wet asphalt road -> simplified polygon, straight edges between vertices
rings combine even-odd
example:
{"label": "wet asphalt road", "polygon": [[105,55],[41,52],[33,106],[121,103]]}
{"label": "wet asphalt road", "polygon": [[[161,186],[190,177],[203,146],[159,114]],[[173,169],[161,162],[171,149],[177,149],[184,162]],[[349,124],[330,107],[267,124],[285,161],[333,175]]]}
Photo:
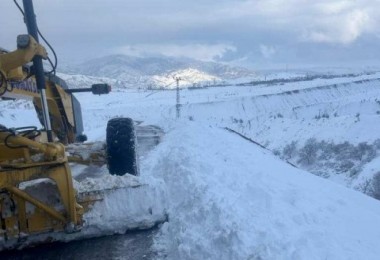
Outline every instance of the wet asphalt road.
{"label": "wet asphalt road", "polygon": [[108,259],[117,260],[127,259],[140,260],[138,259],[146,260],[155,259],[155,253],[152,248],[153,240],[154,235],[158,232],[157,228],[151,230],[130,232],[122,235],[117,235],[71,242],[67,243],[55,243],[18,251],[10,251],[0,253],[0,259],[19,260],[39,260],[52,259],[95,260],[100,259],[104,260]]}

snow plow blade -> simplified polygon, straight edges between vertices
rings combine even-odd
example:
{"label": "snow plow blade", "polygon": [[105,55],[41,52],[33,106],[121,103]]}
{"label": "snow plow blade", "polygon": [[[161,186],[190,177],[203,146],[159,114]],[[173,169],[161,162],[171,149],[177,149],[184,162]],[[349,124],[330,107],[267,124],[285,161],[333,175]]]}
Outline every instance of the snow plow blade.
{"label": "snow plow blade", "polygon": [[[75,197],[77,214],[79,222],[75,223],[66,218],[67,214],[57,194],[57,187],[55,183],[47,179],[38,180],[30,186],[26,185],[22,187],[21,191],[53,210],[61,219],[47,213],[45,209],[37,206],[27,200],[23,201],[11,192],[7,201],[3,193],[1,200],[1,207],[8,206],[13,207],[13,211],[9,208],[8,215],[2,214],[1,218],[2,226],[0,238],[0,251],[4,250],[19,249],[59,241],[64,242],[114,234],[122,234],[130,230],[147,229],[165,221],[167,217],[164,209],[163,191],[158,187],[154,187],[140,182],[137,177],[128,174],[123,176],[113,176],[108,174],[96,178],[88,177],[80,181],[73,181],[77,192]],[[25,212],[22,211],[22,204],[25,204]],[[15,200],[9,205],[10,200]]]}
{"label": "snow plow blade", "polygon": [[[104,154],[104,144],[96,143],[88,146],[88,151],[82,146],[78,146],[82,152],[91,151],[99,154],[102,162],[97,165],[93,162],[86,166],[68,161],[69,154],[61,143],[43,143],[35,141],[23,135],[19,135],[6,128],[2,128],[0,132],[0,198],[0,251],[10,249],[18,249],[56,241],[68,241],[100,236],[124,233],[129,230],[150,228],[166,220],[164,200],[164,192],[160,185],[147,184],[138,177],[130,174],[111,175],[102,158],[110,154]],[[94,157],[89,153],[89,158],[96,158]],[[112,136],[111,140],[114,141],[116,137]],[[129,162],[133,166],[137,164]]]}

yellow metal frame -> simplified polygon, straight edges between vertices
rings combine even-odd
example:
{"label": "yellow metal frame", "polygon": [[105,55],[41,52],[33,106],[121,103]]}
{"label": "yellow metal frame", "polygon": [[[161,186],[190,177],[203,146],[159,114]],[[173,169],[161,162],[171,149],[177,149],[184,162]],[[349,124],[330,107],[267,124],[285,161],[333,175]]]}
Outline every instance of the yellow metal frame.
{"label": "yellow metal frame", "polygon": [[[10,81],[15,82],[22,82],[29,76],[23,71],[22,66],[31,61],[36,56],[40,56],[45,59],[47,55],[45,48],[35,41],[33,37],[29,35],[29,45],[25,48],[19,48],[11,52],[4,53],[0,53],[0,71],[5,79],[5,84],[2,85],[0,89],[0,93],[3,93],[1,97],[16,99],[24,99],[33,100],[33,103],[37,111],[42,111],[41,99],[36,87],[35,91],[31,91],[18,88],[12,88]],[[48,80],[46,82],[46,93],[52,127],[53,131],[63,144],[75,143],[75,125],[71,95],[64,90],[60,85],[56,84]],[[35,78],[33,76],[26,80],[31,84],[35,84]],[[7,89],[11,89],[11,91],[6,91]]]}
{"label": "yellow metal frame", "polygon": [[[88,209],[92,202],[99,200],[99,196],[83,196],[79,205],[77,201],[72,178],[64,145],[75,142],[75,126],[71,95],[60,86],[48,80],[45,87],[52,126],[53,131],[62,143],[52,143],[42,142],[30,139],[26,136],[21,136],[0,127],[0,235],[6,240],[21,238],[26,235],[39,234],[44,232],[59,231],[73,232],[82,228],[84,211]],[[11,82],[22,82],[27,76],[22,66],[30,61],[37,55],[46,58],[47,54],[45,48],[36,42],[34,38],[29,35],[29,45],[8,53],[0,52],[0,73],[2,84],[0,91],[2,97],[16,99],[32,99],[37,111],[42,111],[40,97],[37,90],[12,87]],[[46,202],[48,194],[44,194],[40,199],[27,189],[23,189],[22,185],[26,182],[34,187],[39,179],[50,179],[56,189],[52,195],[60,200],[53,204]],[[35,80],[32,76],[29,83],[35,84]],[[65,131],[59,136],[61,131]]]}
{"label": "yellow metal frame", "polygon": [[[16,150],[13,154],[14,158],[3,158],[0,162],[0,192],[7,195],[7,199],[13,200],[14,206],[14,210],[5,214],[4,198],[0,200],[0,211],[3,213],[0,219],[4,230],[4,239],[16,238],[23,234],[41,233],[48,231],[73,231],[77,227],[81,227],[82,223],[83,209],[76,201],[75,194],[75,190],[73,186],[71,173],[65,153],[64,146],[59,143],[40,143],[21,136],[13,135],[9,132],[0,132],[0,143],[9,150]],[[47,178],[53,181],[57,188],[59,195],[61,204],[59,208],[63,208],[63,210],[57,210],[57,205],[49,205],[41,201],[19,188],[20,183],[40,179]],[[27,202],[37,208],[33,213],[27,212],[26,207]],[[6,146],[19,147],[17,148],[10,148]],[[38,156],[38,160],[32,159]]]}

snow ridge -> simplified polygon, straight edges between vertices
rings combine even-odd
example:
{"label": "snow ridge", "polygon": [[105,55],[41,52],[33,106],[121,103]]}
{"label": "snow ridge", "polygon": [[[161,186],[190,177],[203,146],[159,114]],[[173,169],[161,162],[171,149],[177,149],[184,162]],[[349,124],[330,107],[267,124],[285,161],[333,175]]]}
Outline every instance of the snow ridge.
{"label": "snow ridge", "polygon": [[182,122],[166,137],[166,141],[156,150],[149,160],[150,170],[146,172],[164,180],[168,193],[169,221],[162,227],[155,244],[161,257],[169,259],[328,259],[377,259],[379,252],[376,242],[380,239],[373,226],[380,218],[380,209],[376,201],[356,192],[329,182],[292,167],[277,159],[273,155],[226,131],[193,123]]}

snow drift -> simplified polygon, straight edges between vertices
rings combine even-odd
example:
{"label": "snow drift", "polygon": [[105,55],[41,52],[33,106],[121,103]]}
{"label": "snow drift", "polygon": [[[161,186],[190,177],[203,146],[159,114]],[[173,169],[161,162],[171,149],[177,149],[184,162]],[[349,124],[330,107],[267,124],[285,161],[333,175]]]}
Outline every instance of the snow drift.
{"label": "snow drift", "polygon": [[182,123],[166,135],[165,141],[151,155],[144,171],[146,175],[154,175],[165,180],[167,192],[169,221],[163,225],[155,244],[161,256],[171,259],[378,259],[380,236],[376,226],[380,219],[380,211],[379,202],[359,193],[317,177],[295,168],[274,157],[271,153],[224,130],[192,123]]}

